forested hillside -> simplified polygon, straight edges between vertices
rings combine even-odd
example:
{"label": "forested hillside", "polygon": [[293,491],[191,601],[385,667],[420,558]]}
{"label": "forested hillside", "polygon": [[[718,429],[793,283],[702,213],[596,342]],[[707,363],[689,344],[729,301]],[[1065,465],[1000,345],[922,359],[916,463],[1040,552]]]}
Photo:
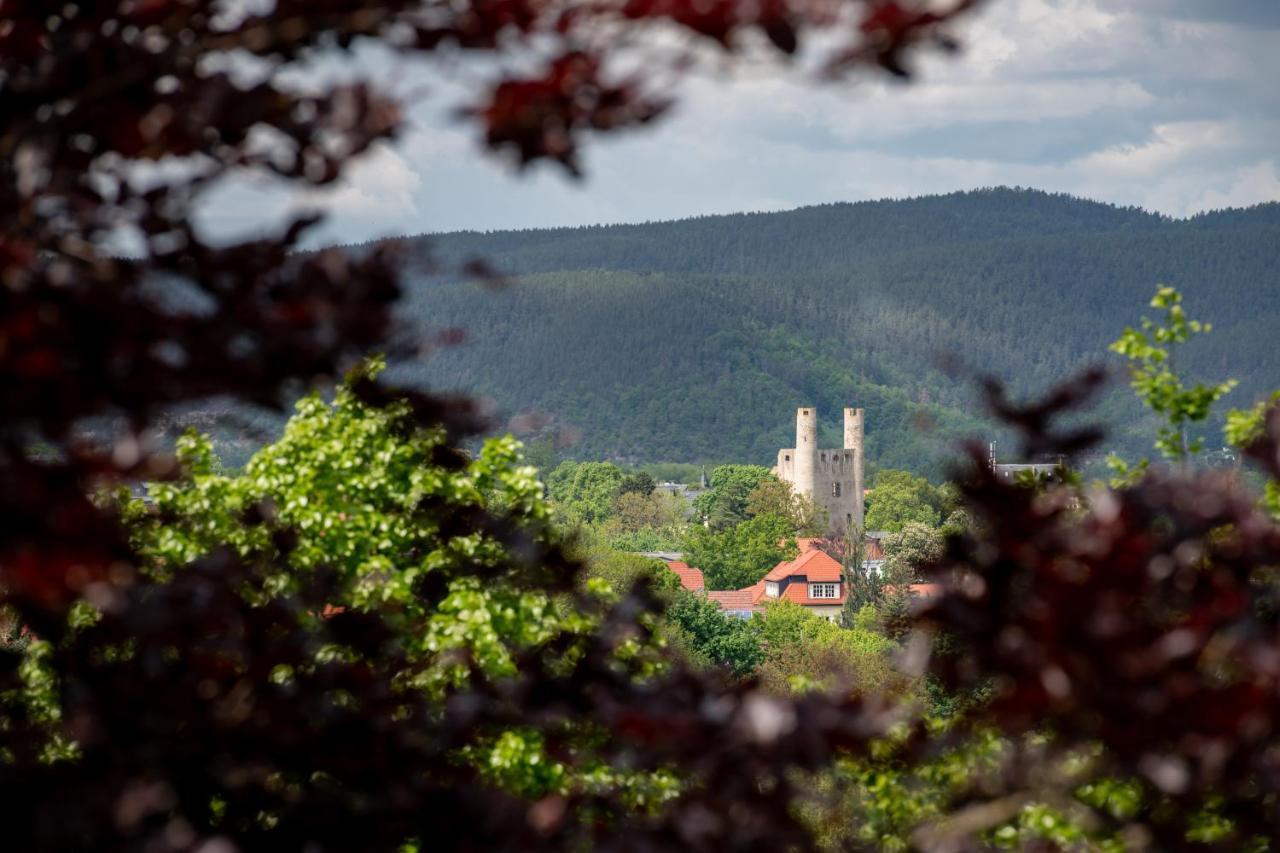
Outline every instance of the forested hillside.
{"label": "forested hillside", "polygon": [[[777,448],[790,443],[794,407],[816,404],[829,442],[838,443],[839,408],[852,403],[867,408],[868,450],[871,464],[936,472],[937,451],[960,434],[983,433],[970,384],[941,368],[944,360],[1000,376],[1024,393],[1043,388],[1083,365],[1107,358],[1106,345],[1142,313],[1157,283],[1173,284],[1185,294],[1190,314],[1214,322],[1215,332],[1187,349],[1186,369],[1194,375],[1242,380],[1227,402],[1243,406],[1280,384],[1280,204],[1178,219],[1030,190],[996,189],[908,200],[829,205],[781,213],[716,216],[675,222],[417,238],[411,246],[450,264],[481,256],[517,280],[506,289],[426,276],[415,282],[403,313],[424,340],[445,327],[463,327],[468,341],[397,367],[398,378],[481,394],[506,414],[534,411],[550,416],[550,430],[577,437],[568,455],[629,461],[735,461],[770,464]],[[1115,446],[1139,451],[1140,413],[1119,381],[1100,411],[1120,426]]]}

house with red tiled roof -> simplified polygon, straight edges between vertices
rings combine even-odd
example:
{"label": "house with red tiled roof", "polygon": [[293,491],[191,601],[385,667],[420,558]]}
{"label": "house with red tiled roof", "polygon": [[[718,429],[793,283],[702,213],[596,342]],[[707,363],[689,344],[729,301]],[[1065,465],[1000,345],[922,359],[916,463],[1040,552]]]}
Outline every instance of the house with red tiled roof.
{"label": "house with red tiled roof", "polygon": [[667,563],[667,567],[678,575],[681,585],[684,589],[696,592],[705,592],[705,581],[702,571],[695,567],[690,567],[686,562],[675,560]]}
{"label": "house with red tiled roof", "polygon": [[781,562],[755,584],[744,589],[731,591],[710,591],[706,595],[729,613],[746,618],[772,600],[788,600],[805,607],[815,614],[834,621],[838,619],[847,593],[840,563],[808,541],[805,549],[794,560]]}

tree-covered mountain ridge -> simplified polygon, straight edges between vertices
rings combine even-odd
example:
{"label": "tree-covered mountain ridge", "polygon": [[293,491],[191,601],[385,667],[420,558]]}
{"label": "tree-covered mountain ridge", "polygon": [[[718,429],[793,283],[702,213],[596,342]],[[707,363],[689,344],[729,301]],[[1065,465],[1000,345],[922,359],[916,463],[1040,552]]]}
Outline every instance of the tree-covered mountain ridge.
{"label": "tree-covered mountain ridge", "polygon": [[[936,472],[939,454],[961,435],[986,435],[967,374],[996,374],[1021,394],[1039,391],[1086,365],[1109,360],[1106,345],[1142,314],[1158,282],[1180,288],[1191,314],[1212,322],[1216,331],[1187,348],[1184,368],[1194,376],[1242,380],[1227,402],[1242,407],[1280,384],[1280,360],[1274,344],[1280,329],[1280,203],[1220,211],[1182,219],[1034,190],[999,188],[912,199],[823,205],[783,212],[721,215],[667,222],[411,237],[410,250],[448,270],[478,257],[511,277],[511,285],[500,288],[439,274],[414,279],[402,312],[414,334],[429,341],[443,328],[464,328],[467,341],[396,365],[398,379],[482,395],[502,414],[541,413],[570,456],[628,461],[771,462],[776,449],[790,444],[795,406],[817,405],[827,443],[839,443],[839,410],[850,403],[868,408],[868,459],[875,465]],[[1140,450],[1141,414],[1119,381],[1098,412],[1118,426],[1113,446]]]}

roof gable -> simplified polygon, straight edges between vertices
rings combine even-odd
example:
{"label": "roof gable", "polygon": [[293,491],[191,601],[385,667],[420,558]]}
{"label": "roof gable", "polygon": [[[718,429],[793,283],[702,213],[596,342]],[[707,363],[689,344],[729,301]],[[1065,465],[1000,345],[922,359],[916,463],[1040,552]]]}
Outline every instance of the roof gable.
{"label": "roof gable", "polygon": [[781,562],[765,576],[765,581],[781,581],[789,577],[805,577],[811,582],[837,582],[841,581],[842,571],[840,564],[824,552],[816,549],[807,551],[794,560]]}
{"label": "roof gable", "polygon": [[695,567],[691,567],[682,561],[673,561],[667,564],[669,569],[678,575],[682,588],[692,591],[700,592],[705,590],[705,580],[702,571]]}

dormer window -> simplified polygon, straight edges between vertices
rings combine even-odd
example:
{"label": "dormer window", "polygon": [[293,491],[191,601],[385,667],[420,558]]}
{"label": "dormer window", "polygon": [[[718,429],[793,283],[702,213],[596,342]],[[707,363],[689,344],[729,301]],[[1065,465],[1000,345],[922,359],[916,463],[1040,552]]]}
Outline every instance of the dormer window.
{"label": "dormer window", "polygon": [[839,583],[811,583],[809,586],[809,597],[813,599],[839,599]]}
{"label": "dormer window", "polygon": [[766,596],[770,598],[777,598],[779,595],[779,583],[770,581],[766,583]]}

